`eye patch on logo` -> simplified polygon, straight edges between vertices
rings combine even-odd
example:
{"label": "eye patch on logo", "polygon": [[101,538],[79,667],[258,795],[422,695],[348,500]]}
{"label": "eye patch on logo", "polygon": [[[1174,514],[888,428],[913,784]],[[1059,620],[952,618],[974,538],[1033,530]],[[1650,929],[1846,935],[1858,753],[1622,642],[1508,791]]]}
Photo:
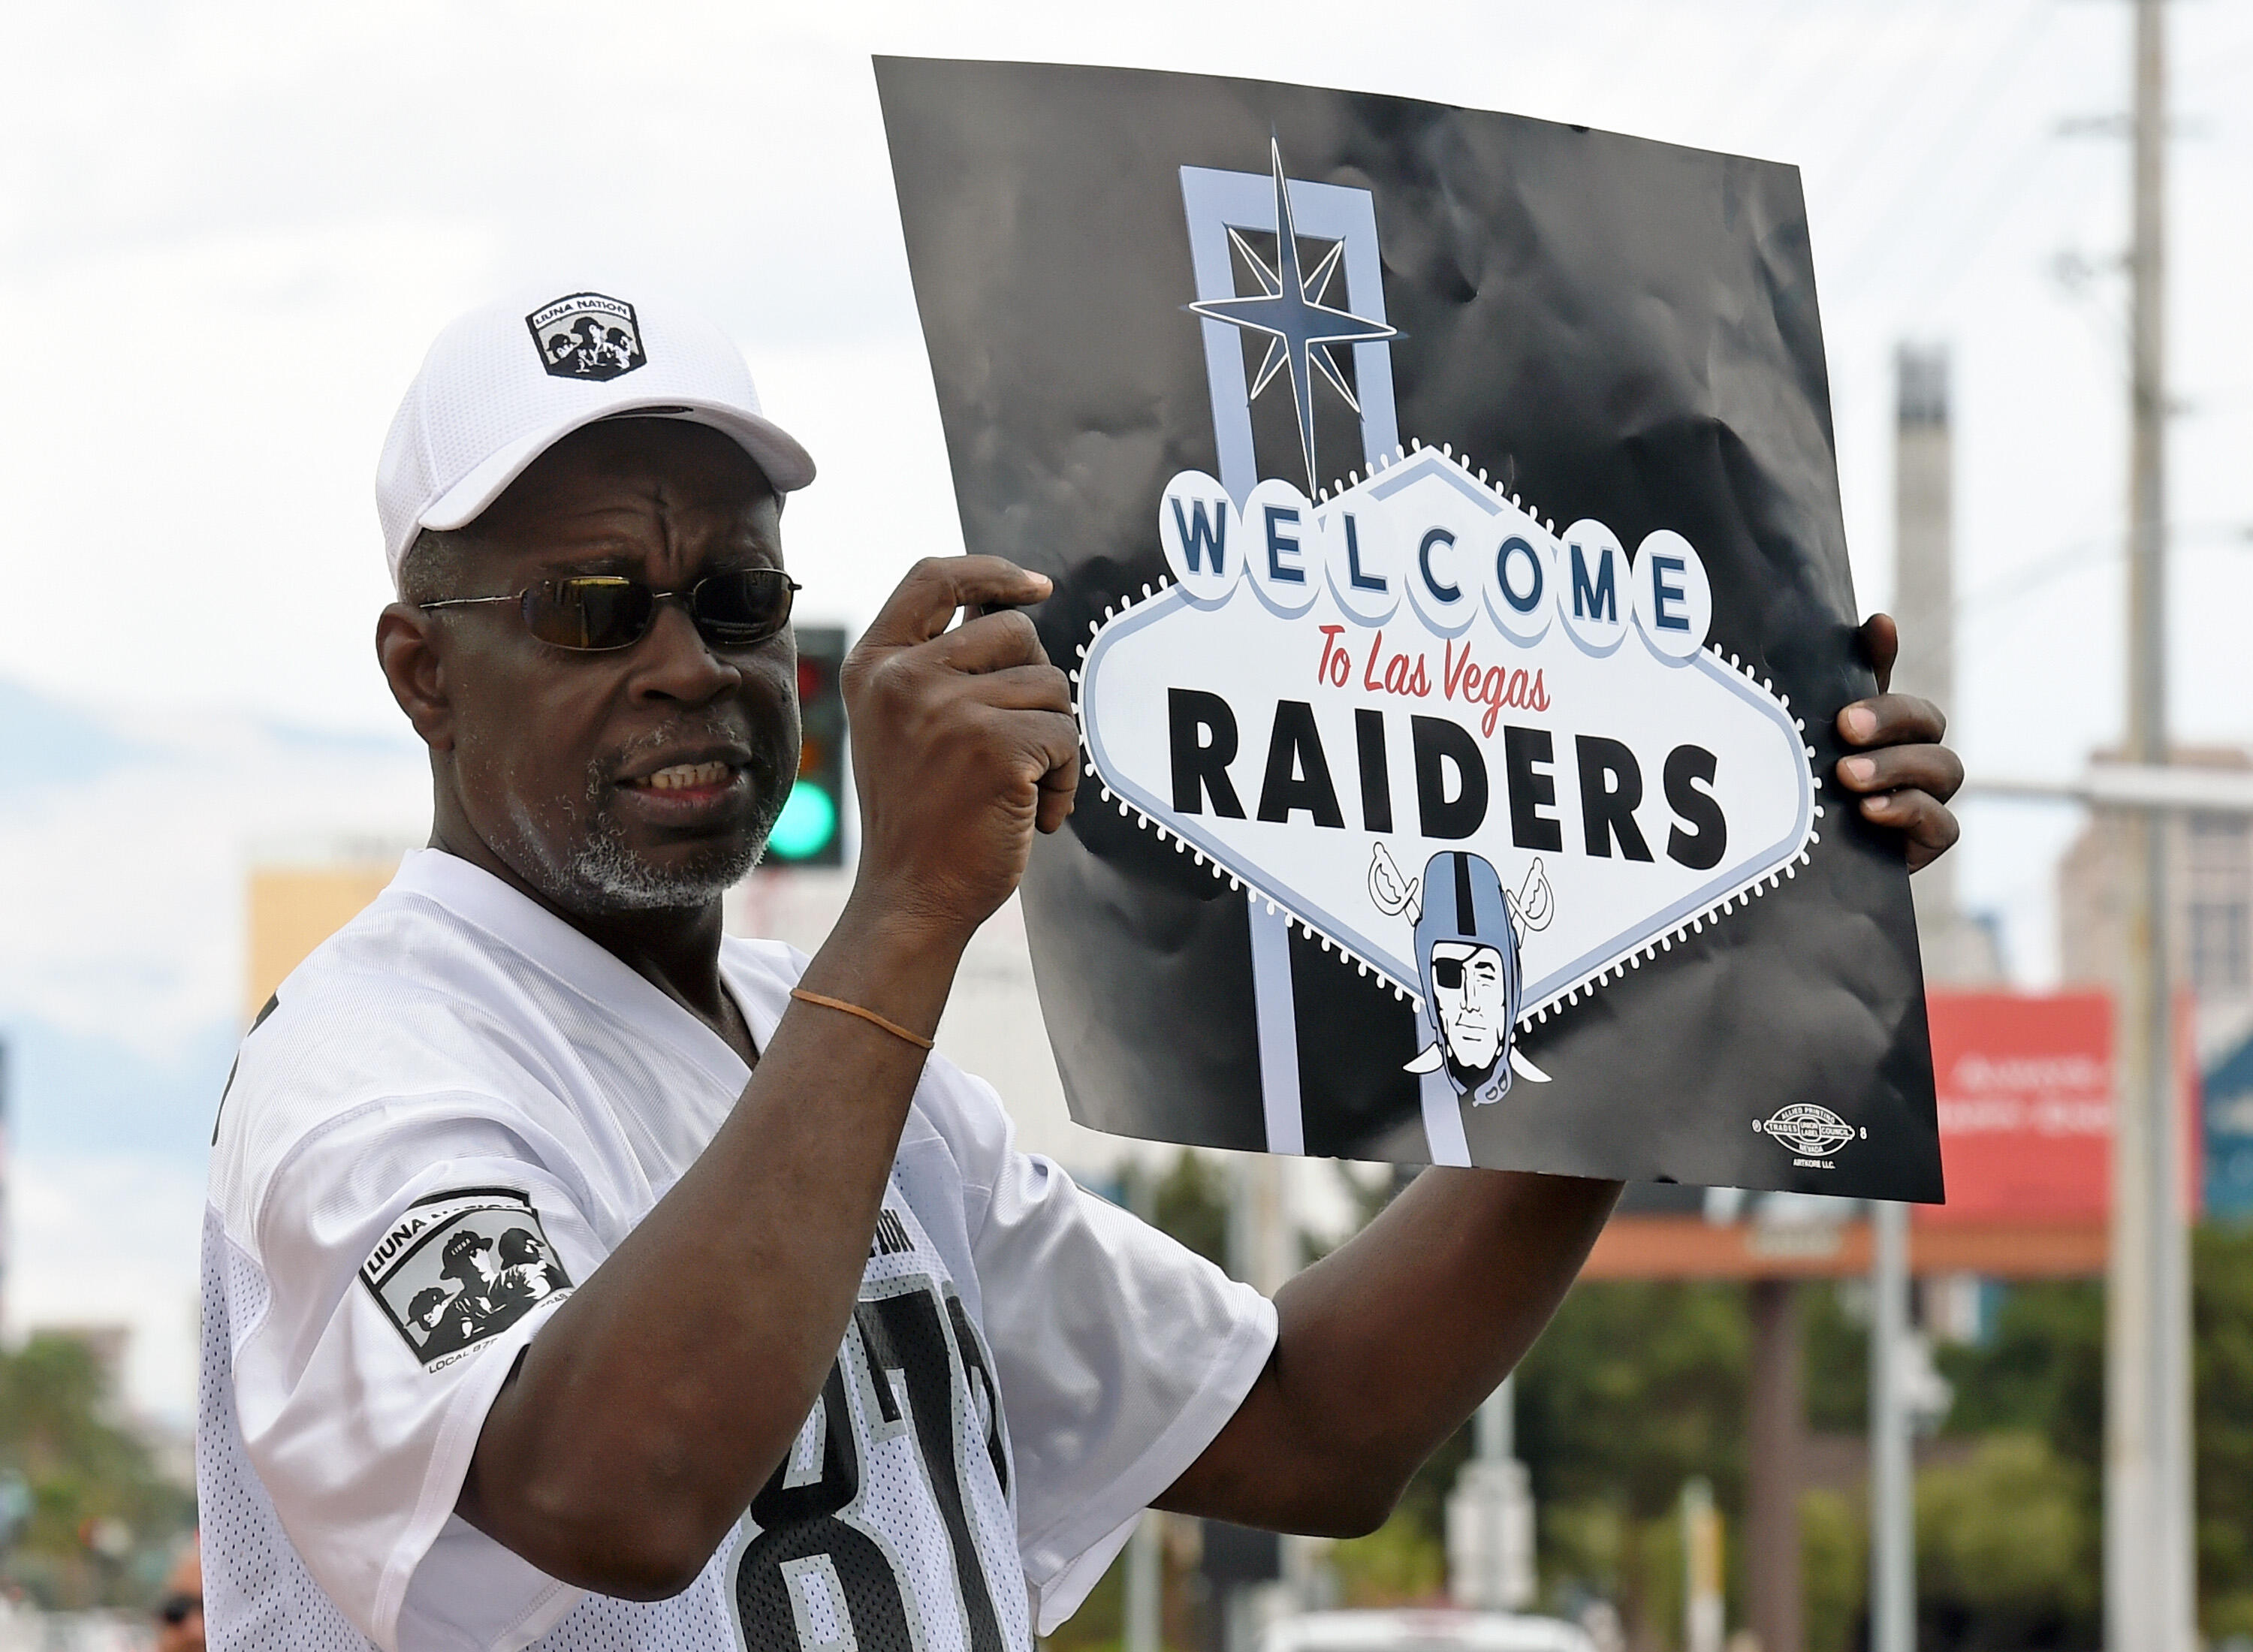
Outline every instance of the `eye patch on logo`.
{"label": "eye patch on logo", "polygon": [[527,1196],[520,1190],[482,1187],[434,1195],[408,1208],[359,1270],[360,1279],[426,1370],[438,1370],[510,1327],[540,1302],[573,1288]]}

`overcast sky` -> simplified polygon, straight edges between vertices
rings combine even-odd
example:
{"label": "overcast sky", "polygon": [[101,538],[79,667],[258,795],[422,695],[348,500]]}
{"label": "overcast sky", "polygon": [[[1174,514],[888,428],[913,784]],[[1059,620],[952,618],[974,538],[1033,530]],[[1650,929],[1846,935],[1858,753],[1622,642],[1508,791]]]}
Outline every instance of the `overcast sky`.
{"label": "overcast sky", "polygon": [[[823,477],[789,512],[803,616],[861,622],[914,556],[959,547],[959,529],[898,230],[868,59],[870,52],[1132,64],[1357,87],[1573,122],[1797,164],[1808,193],[1856,579],[1866,609],[1890,589],[1891,352],[1901,338],[1948,342],[1956,359],[1961,668],[1956,735],[1976,769],[2063,775],[2119,725],[2125,145],[2111,136],[2060,136],[2060,122],[2124,109],[2130,11],[2122,0],[1605,0],[1389,10],[1316,3],[964,6],[413,3],[365,8],[89,0],[12,12],[10,92],[0,108],[1,492],[10,606],[0,684],[171,753],[138,783],[76,769],[78,745],[0,730],[10,927],[0,937],[0,1026],[29,1019],[178,1057],[237,1012],[241,861],[261,838],[358,812],[388,831],[424,805],[415,764],[372,661],[372,617],[387,594],[369,485],[383,429],[432,332],[454,312],[521,278],[616,289],[660,281],[714,312],[747,350],[771,409],[816,453]],[[2253,653],[2236,619],[2253,594],[2253,310],[2243,294],[2253,237],[2253,5],[2208,0],[2175,8],[2173,317],[2176,728],[2180,738],[2253,742]],[[2072,813],[1996,805],[1971,811],[1961,876],[1969,902],[2002,912],[2013,967],[2037,981],[2052,967],[2049,882]],[[43,1234],[91,1219],[90,1143],[24,1120]],[[57,1301],[80,1287],[39,1277],[20,1218],[18,1274]],[[136,1383],[180,1403],[185,1373]]]}

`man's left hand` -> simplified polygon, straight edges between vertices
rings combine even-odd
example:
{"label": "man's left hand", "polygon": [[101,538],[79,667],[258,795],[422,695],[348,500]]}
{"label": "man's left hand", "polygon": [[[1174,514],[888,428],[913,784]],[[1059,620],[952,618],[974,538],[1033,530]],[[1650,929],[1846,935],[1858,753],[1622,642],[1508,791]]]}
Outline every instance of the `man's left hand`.
{"label": "man's left hand", "polygon": [[1841,739],[1861,752],[1841,759],[1835,769],[1839,784],[1859,797],[1859,810],[1867,820],[1903,832],[1908,868],[1913,872],[1931,862],[1957,842],[1961,828],[1947,804],[1964,783],[1962,760],[1942,742],[1947,721],[1940,708],[1926,699],[1887,692],[1899,647],[1898,628],[1890,615],[1877,614],[1863,624],[1859,635],[1866,659],[1875,672],[1879,694],[1845,706],[1836,721]]}

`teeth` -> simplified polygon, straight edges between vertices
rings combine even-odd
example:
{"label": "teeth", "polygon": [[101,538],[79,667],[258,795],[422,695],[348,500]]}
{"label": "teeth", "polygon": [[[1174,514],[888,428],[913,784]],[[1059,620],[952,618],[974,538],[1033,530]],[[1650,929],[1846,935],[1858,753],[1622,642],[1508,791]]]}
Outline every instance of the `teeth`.
{"label": "teeth", "polygon": [[715,785],[725,781],[729,772],[729,766],[723,762],[715,761],[706,763],[677,764],[659,770],[648,777],[643,784],[654,790],[676,790]]}

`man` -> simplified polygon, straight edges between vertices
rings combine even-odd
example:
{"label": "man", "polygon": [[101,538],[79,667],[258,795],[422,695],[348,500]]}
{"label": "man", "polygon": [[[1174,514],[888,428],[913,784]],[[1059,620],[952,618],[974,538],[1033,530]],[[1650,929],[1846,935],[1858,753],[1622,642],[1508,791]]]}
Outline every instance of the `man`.
{"label": "man", "polygon": [[206,1646],[199,1537],[192,1535],[164,1579],[163,1593],[155,1609],[157,1652],[205,1652]]}
{"label": "man", "polygon": [[[1419,1461],[1505,1374],[1551,1314],[1613,1204],[1616,1184],[1478,1172],[1428,1173],[1368,1230],[1267,1301],[1014,1147],[994,1093],[928,1051],[965,943],[1016,885],[1033,833],[1062,826],[1078,784],[1069,689],[1022,613],[1049,582],[992,557],[927,560],[902,581],[845,667],[863,838],[854,893],[819,955],[722,938],[721,894],[753,864],[796,771],[799,733],[780,497],[813,479],[805,450],[764,415],[738,353],[709,324],[636,294],[643,361],[605,382],[550,374],[529,327],[554,288],[465,316],[440,336],[392,427],[377,490],[399,599],[378,620],[378,656],[395,698],[432,755],[434,829],[388,891],[289,977],[246,1042],[219,1125],[205,1240],[206,1367],[199,1474],[220,1646],[1018,1652],[1078,1605],[1147,1506],[1324,1533],[1371,1530]],[[425,1356],[384,1295],[455,1235],[537,1231],[575,1281],[443,1360]],[[1943,802],[1960,777],[1931,707],[1884,696],[1846,712],[1845,784],[1927,860],[1956,833]]]}

